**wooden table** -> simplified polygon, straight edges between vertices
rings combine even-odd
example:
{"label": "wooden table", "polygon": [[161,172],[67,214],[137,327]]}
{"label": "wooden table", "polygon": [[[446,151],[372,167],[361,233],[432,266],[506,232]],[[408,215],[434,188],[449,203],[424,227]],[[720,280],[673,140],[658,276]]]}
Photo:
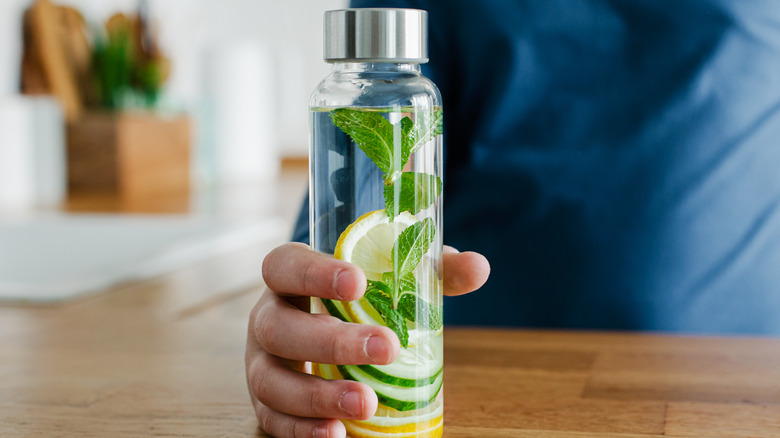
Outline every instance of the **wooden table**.
{"label": "wooden table", "polygon": [[[150,282],[128,285],[84,300],[52,308],[0,307],[0,437],[136,437],[149,436],[248,437],[261,436],[249,405],[244,380],[243,357],[246,316],[262,288],[214,293],[219,280],[237,269],[256,269],[263,253],[258,249],[211,261]],[[446,329],[445,437],[594,437],[635,438],[653,436],[702,437],[780,437],[780,340],[699,338],[626,334],[457,329]]]}
{"label": "wooden table", "polygon": [[[247,314],[262,290],[258,268],[271,243],[204,262],[151,281],[129,284],[77,301],[50,307],[0,306],[0,437],[142,437],[151,436],[234,437],[260,437],[245,387],[243,357]],[[647,438],[657,436],[690,437],[780,437],[780,339],[676,337],[633,333],[620,334],[447,328],[446,333],[445,436],[450,438],[479,437]],[[247,289],[231,288],[231,278],[257,271],[258,285]]]}

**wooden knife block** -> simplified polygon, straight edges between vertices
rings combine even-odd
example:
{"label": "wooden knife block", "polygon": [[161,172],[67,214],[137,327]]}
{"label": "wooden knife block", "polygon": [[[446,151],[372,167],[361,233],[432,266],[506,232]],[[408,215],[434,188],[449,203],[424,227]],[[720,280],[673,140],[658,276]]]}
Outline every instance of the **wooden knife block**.
{"label": "wooden knife block", "polygon": [[70,194],[98,193],[103,194],[115,194],[123,199],[137,200],[175,194],[187,194],[190,189],[190,120],[185,116],[164,117],[148,113],[117,113],[89,112],[67,126],[67,142],[68,186]]}

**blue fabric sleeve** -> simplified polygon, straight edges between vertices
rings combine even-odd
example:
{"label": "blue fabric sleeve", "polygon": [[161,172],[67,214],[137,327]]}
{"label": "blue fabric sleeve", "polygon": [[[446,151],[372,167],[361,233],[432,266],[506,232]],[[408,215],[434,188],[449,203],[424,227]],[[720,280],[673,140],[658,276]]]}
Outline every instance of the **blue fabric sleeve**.
{"label": "blue fabric sleeve", "polygon": [[491,278],[480,292],[446,301],[445,322],[462,324],[650,330],[696,333],[780,333],[780,72],[780,10],[774,2],[719,0],[679,0],[673,5],[655,0],[617,0],[399,1],[355,1],[354,7],[409,7],[429,10],[430,62],[423,70],[441,89],[445,116],[444,235],[448,245],[485,254],[492,263]]}

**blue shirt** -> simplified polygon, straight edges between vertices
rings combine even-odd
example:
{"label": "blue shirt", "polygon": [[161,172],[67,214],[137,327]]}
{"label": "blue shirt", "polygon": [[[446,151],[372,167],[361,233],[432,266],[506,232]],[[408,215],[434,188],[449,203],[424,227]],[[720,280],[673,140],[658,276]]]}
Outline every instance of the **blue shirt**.
{"label": "blue shirt", "polygon": [[[422,69],[441,89],[445,113],[444,240],[456,248],[481,252],[492,262],[491,278],[479,293],[445,300],[445,322],[460,324],[648,330],[706,333],[780,333],[780,8],[771,0],[683,0],[672,2],[652,0],[352,1],[355,7],[409,7],[429,10],[429,63]],[[305,211],[299,229],[305,231]]]}

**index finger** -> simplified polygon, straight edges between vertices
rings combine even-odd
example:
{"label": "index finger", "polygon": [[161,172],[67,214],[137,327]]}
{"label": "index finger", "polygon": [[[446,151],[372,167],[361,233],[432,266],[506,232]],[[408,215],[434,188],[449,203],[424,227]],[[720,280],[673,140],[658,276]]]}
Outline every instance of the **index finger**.
{"label": "index finger", "polygon": [[361,297],[365,291],[366,283],[365,275],[360,268],[352,264],[315,251],[304,244],[298,243],[287,243],[271,251],[264,260],[262,267],[263,278],[267,286],[277,294],[293,296],[307,296],[348,301],[355,300]]}

